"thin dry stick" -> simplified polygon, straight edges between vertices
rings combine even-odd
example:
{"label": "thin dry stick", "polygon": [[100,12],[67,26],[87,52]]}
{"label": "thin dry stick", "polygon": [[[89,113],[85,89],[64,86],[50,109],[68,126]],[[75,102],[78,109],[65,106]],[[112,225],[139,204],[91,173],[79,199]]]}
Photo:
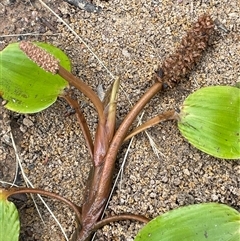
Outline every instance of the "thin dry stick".
{"label": "thin dry stick", "polygon": [[10,188],[16,185],[15,184],[15,183],[17,179],[18,173],[18,161],[16,157],[16,162],[15,171],[13,183],[12,183]]}
{"label": "thin dry stick", "polygon": [[12,183],[0,180],[0,183],[10,185],[10,188],[15,187],[19,187],[19,186],[15,184],[12,182]]}
{"label": "thin dry stick", "polygon": [[[159,153],[163,156],[165,157],[165,155],[161,152],[157,146],[157,145],[149,133],[146,130],[144,131],[149,140],[151,146],[153,150],[155,155],[159,158],[158,152]],[[120,86],[130,105],[132,107],[133,105],[131,101],[125,91],[124,88],[123,88]],[[141,121],[142,117],[139,118],[138,116],[139,125],[142,124]]]}
{"label": "thin dry stick", "polygon": [[115,78],[113,74],[105,65],[92,50],[82,38],[69,26],[71,25],[69,25],[58,15],[49,7],[41,0],[39,0],[40,3],[53,14],[67,27],[70,31],[71,32],[84,44],[89,51],[97,60],[109,74],[112,78]]}
{"label": "thin dry stick", "polygon": [[16,34],[4,35],[0,35],[1,38],[11,37],[26,36],[57,36],[61,34],[59,33],[54,34],[50,34],[44,33],[45,34],[35,33],[26,33],[24,34]]}
{"label": "thin dry stick", "polygon": [[41,189],[31,188],[25,188],[15,189],[16,188],[9,190],[9,196],[17,194],[22,194],[20,193],[26,194],[24,193],[38,194],[56,199],[63,202],[73,209],[78,219],[79,223],[81,223],[82,222],[81,215],[80,211],[78,206],[77,206],[69,200],[55,193],[49,192]]}
{"label": "thin dry stick", "polygon": [[145,130],[145,134],[146,134],[149,141],[152,149],[154,153],[157,157],[159,159],[160,159],[159,154],[165,158],[168,158],[164,155],[165,154],[160,151],[160,147],[158,146],[157,145],[154,140],[152,136]]}
{"label": "thin dry stick", "polygon": [[[12,133],[11,131],[10,134],[10,135],[12,143],[15,153],[16,158],[18,161],[19,166],[24,180],[28,188],[29,186],[34,189],[34,187],[30,180],[29,180],[24,172],[24,170],[21,163],[21,159],[19,157],[15,143]],[[55,221],[60,228],[64,236],[67,241],[69,240],[62,226],[56,217],[47,204],[39,194],[37,194],[38,197],[44,205],[48,211],[52,216]],[[43,223],[45,224],[44,220],[43,220],[41,215],[34,198],[32,195],[33,194],[30,194],[31,196],[37,211]]]}

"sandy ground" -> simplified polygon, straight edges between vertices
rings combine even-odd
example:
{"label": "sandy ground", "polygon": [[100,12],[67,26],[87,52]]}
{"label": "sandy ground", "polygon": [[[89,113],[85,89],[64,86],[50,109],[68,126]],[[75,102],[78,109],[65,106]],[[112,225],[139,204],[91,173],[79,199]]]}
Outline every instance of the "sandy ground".
{"label": "sandy ground", "polygon": [[[144,110],[143,120],[147,120],[150,116],[172,108],[179,108],[188,94],[204,86],[215,85],[233,85],[240,80],[240,5],[238,0],[200,1],[174,0],[152,1],[138,0],[110,0],[106,2],[93,2],[103,9],[98,13],[90,13],[72,6],[61,0],[45,0],[45,2],[73,28],[104,64],[105,69],[81,41],[74,36],[58,19],[37,1],[23,0],[5,0],[0,2],[0,48],[3,49],[9,43],[25,39],[35,41],[45,41],[61,48],[72,59],[72,72],[81,78],[95,90],[101,84],[105,91],[112,81],[111,73],[121,78],[121,88],[118,107],[118,122],[122,120],[131,106],[129,98],[133,104],[152,83],[154,69],[174,50],[181,38],[192,23],[201,13],[209,13],[213,19],[218,18],[228,31],[217,28],[209,48],[198,65],[178,87],[157,95]],[[214,202],[224,203],[240,210],[240,193],[239,186],[240,162],[215,159],[191,146],[180,134],[175,122],[167,122],[152,128],[148,131],[158,148],[158,157],[154,152],[147,135],[143,133],[135,137],[131,146],[121,180],[117,182],[117,186],[106,210],[106,214],[132,213],[145,215],[151,218],[177,207],[193,203]],[[0,180],[11,182],[14,176],[15,154],[11,144],[9,130],[13,133],[21,160],[26,174],[34,186],[58,193],[80,205],[85,183],[90,166],[88,153],[82,136],[74,115],[69,117],[64,116],[67,106],[63,100],[59,100],[48,109],[33,115],[22,115],[10,112],[0,106]],[[31,198],[18,201],[21,218],[21,240],[27,241],[40,240],[64,240],[63,235],[53,219],[40,201],[36,199],[44,224],[39,216]],[[133,240],[143,224],[127,221],[109,224],[98,231],[95,240]],[[69,237],[74,232],[74,217],[68,208],[54,201],[45,199],[51,209],[55,214]],[[96,128],[97,117],[93,108],[82,95],[78,94],[92,131]],[[119,152],[116,167],[116,175],[123,160],[128,145],[126,143]],[[25,185],[20,174],[16,184]],[[16,36],[4,37],[10,34],[16,34]]]}

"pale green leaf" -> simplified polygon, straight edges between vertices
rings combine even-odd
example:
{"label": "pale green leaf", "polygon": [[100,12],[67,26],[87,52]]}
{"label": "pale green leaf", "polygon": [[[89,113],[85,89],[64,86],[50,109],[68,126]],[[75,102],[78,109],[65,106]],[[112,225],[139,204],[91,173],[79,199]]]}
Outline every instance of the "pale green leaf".
{"label": "pale green leaf", "polygon": [[207,204],[198,204],[180,208],[168,212],[152,220],[143,227],[135,238],[135,241],[239,241],[240,233],[240,214],[234,209],[222,204],[212,203]]}
{"label": "pale green leaf", "polygon": [[20,223],[19,218],[18,211],[14,204],[6,199],[5,196],[0,194],[0,240],[3,241],[18,241],[19,237],[20,229]]}
{"label": "pale green leaf", "polygon": [[[19,43],[12,43],[0,52],[0,96],[8,103],[4,106],[8,109],[21,113],[33,113],[38,112],[48,107],[55,102],[59,95],[68,84],[66,80],[57,75],[54,75],[45,71],[39,67],[26,56],[19,48]],[[45,49],[49,52],[53,54],[56,58],[60,60],[60,64],[67,69],[70,70],[70,62],[67,56],[58,48],[45,43],[37,43],[39,42],[33,43]]]}
{"label": "pale green leaf", "polygon": [[206,87],[199,90],[190,95],[184,102],[180,114],[180,121],[178,122],[178,126],[183,136],[193,145],[202,151],[219,158],[232,159],[236,159],[240,158],[240,89],[235,87],[225,86],[212,86],[210,87]]}

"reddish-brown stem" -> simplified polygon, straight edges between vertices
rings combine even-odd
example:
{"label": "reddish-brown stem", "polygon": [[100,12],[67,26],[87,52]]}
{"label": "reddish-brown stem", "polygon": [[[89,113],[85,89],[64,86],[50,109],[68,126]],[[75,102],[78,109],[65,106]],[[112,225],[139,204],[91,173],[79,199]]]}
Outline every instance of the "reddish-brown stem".
{"label": "reddish-brown stem", "polygon": [[111,216],[106,218],[98,222],[94,225],[93,231],[95,231],[112,222],[128,220],[132,220],[137,221],[144,223],[147,223],[151,220],[141,215],[127,214],[119,214],[121,215]]}
{"label": "reddish-brown stem", "polygon": [[137,134],[161,122],[169,120],[176,120],[178,119],[178,115],[175,110],[170,110],[156,116],[145,122],[141,125],[136,128],[129,134],[128,135],[124,140],[124,142],[128,140]]}
{"label": "reddish-brown stem", "polygon": [[76,116],[80,125],[82,131],[90,154],[91,159],[93,162],[93,150],[94,148],[92,138],[85,118],[80,108],[78,101],[70,96],[68,92],[66,92],[60,97],[63,97],[75,111],[76,112]]}
{"label": "reddish-brown stem", "polygon": [[97,166],[101,165],[107,152],[110,143],[112,139],[115,132],[116,114],[116,110],[117,96],[120,82],[118,77],[113,83],[109,91],[109,95],[105,98],[104,105],[104,113],[106,117],[106,121],[103,126],[100,122],[98,125],[95,137],[94,150],[94,160],[95,166]]}
{"label": "reddish-brown stem", "polygon": [[98,113],[99,121],[99,123],[105,123],[105,121],[104,108],[102,103],[99,98],[93,90],[86,84],[83,81],[76,77],[71,73],[61,66],[59,64],[58,74],[62,77],[69,82],[69,84],[74,86],[75,87],[86,96],[89,98],[95,107]]}
{"label": "reddish-brown stem", "polygon": [[82,224],[82,218],[80,210],[80,207],[79,207],[69,200],[55,193],[49,192],[41,189],[23,188],[13,188],[9,190],[6,191],[9,191],[9,195],[6,196],[9,197],[13,195],[22,193],[24,194],[29,193],[33,194],[37,194],[53,198],[63,202],[73,209],[73,210],[75,213],[80,224]]}
{"label": "reddish-brown stem", "polygon": [[121,124],[113,138],[108,150],[103,167],[101,178],[100,178],[98,186],[98,192],[97,194],[98,198],[102,199],[106,198],[109,194],[110,190],[110,186],[112,181],[111,179],[115,165],[114,166],[116,158],[117,154],[117,153],[125,137],[127,132],[139,113],[141,112],[144,107],[150,100],[150,99],[162,89],[162,83],[160,82],[156,82],[141,98],[134,106],[132,109],[125,118]]}
{"label": "reddish-brown stem", "polygon": [[131,220],[138,221],[143,223],[147,223],[150,221],[149,219],[145,217],[140,215],[126,214],[122,214],[120,215],[119,215],[108,217],[94,224],[91,228],[92,229],[82,230],[81,229],[80,234],[77,240],[78,241],[90,241],[92,237],[93,232],[100,228],[101,228],[105,225],[109,224],[109,223],[118,221]]}
{"label": "reddish-brown stem", "polygon": [[162,82],[156,82],[141,98],[134,106],[125,118],[119,128],[115,134],[111,143],[104,158],[104,160],[100,166],[96,166],[93,171],[93,175],[90,176],[89,183],[87,190],[87,194],[84,201],[82,209],[83,227],[78,236],[78,241],[88,240],[86,239],[91,233],[95,223],[97,222],[103,210],[110,192],[110,191],[117,153],[125,137],[127,132],[139,113],[141,112],[144,107],[150,100],[150,99],[162,89]]}

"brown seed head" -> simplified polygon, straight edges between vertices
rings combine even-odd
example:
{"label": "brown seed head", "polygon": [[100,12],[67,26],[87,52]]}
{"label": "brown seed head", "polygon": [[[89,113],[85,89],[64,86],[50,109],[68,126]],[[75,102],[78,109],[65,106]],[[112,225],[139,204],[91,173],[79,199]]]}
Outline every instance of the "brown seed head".
{"label": "brown seed head", "polygon": [[58,72],[59,66],[59,60],[58,60],[52,55],[48,53],[48,52],[34,44],[28,41],[21,41],[19,45],[20,49],[34,62],[40,67],[46,71],[55,74]]}
{"label": "brown seed head", "polygon": [[213,31],[214,25],[213,21],[210,16],[205,14],[200,16],[198,20],[187,33],[185,37],[182,40],[180,44],[175,53],[169,56],[163,63],[159,68],[163,71],[163,79],[156,78],[171,87],[173,87],[177,83],[187,74],[188,74],[200,58],[207,46],[208,42],[210,36]]}

